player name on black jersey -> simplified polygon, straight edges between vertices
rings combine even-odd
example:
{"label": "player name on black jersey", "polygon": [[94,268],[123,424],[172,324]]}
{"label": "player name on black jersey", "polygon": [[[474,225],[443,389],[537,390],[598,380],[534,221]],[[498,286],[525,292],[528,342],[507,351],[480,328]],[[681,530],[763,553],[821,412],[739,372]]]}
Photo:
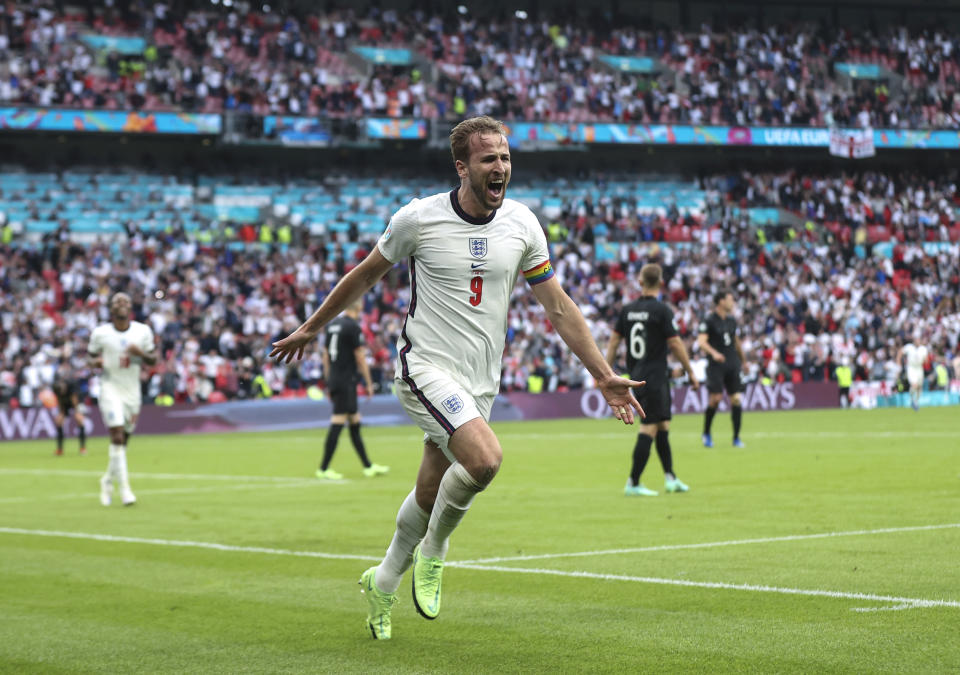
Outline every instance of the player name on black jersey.
{"label": "player name on black jersey", "polygon": [[614,330],[625,339],[627,350],[627,367],[630,374],[634,379],[665,379],[667,370],[667,340],[677,335],[677,328],[672,312],[668,306],[653,297],[645,296],[626,306],[622,309]]}

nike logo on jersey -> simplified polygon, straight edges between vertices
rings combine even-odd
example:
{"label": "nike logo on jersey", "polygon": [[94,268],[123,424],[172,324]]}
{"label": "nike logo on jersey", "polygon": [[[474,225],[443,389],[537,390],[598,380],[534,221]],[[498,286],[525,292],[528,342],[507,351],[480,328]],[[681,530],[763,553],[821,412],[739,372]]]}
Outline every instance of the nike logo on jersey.
{"label": "nike logo on jersey", "polygon": [[481,262],[483,263],[471,263],[471,269],[477,269],[482,267],[487,263]]}

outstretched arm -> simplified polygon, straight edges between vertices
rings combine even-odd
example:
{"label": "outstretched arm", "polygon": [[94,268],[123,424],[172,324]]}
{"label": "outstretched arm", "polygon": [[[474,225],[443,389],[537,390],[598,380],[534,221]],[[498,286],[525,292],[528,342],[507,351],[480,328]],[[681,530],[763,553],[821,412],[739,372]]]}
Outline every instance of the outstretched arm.
{"label": "outstretched arm", "polygon": [[618,377],[599,350],[579,309],[562,288],[556,278],[551,278],[532,287],[533,293],[546,310],[547,316],[558,333],[595,379],[598,387],[612,409],[615,416],[626,424],[632,424],[634,420],[634,409],[643,417],[643,411],[630,389],[641,386],[645,383]]}
{"label": "outstretched arm", "polygon": [[370,254],[358,265],[340,280],[318,309],[299,327],[287,337],[272,344],[273,349],[269,356],[288,363],[295,358],[301,359],[306,345],[315,338],[326,324],[337,316],[352,303],[359,298],[387,273],[393,264],[381,254],[378,247],[374,247]]}

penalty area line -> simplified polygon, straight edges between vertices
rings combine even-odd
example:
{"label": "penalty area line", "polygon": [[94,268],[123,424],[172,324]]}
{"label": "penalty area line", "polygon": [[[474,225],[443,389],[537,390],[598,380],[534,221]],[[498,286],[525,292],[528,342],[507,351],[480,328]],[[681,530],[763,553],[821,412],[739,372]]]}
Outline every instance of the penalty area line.
{"label": "penalty area line", "polygon": [[[304,480],[313,480],[303,476],[256,476],[212,474],[166,473],[130,472],[130,477],[136,479],[177,480],[214,481],[275,482],[284,482]],[[100,470],[32,469],[0,468],[0,475],[85,476],[102,476],[104,472]]]}
{"label": "penalty area line", "polygon": [[856,611],[875,611],[879,609],[936,608],[934,607],[960,608],[960,601],[946,600],[934,600],[881,595],[874,594],[813,589],[802,589],[750,584],[734,584],[722,582],[708,582],[624,575],[595,573],[583,571],[567,571],[538,568],[519,568],[500,566],[450,563],[458,568],[474,570],[486,570],[504,573],[532,574],[611,581],[624,581],[640,583],[710,589],[771,593],[777,594],[847,599],[887,603],[896,603],[896,607],[882,608],[852,608]]}
{"label": "penalty area line", "polygon": [[960,528],[960,523],[943,524],[832,532],[803,535],[795,535],[685,544],[666,545],[558,553],[494,557],[462,561],[457,565],[479,565],[503,562],[515,562],[564,558],[585,557],[694,549],[713,548],[744,545],[799,541],[818,539],[898,533]]}
{"label": "penalty area line", "polygon": [[[218,493],[230,491],[281,489],[306,487],[314,488],[337,483],[337,481],[328,481],[324,483],[315,480],[303,479],[296,480],[292,479],[288,482],[270,482],[242,483],[223,486],[205,487],[145,489],[137,488],[137,495],[167,495],[205,493]],[[50,496],[27,496],[4,498],[0,498],[0,504],[38,502],[68,501],[74,499],[93,500],[97,498],[98,492],[92,490],[87,492],[62,494]]]}
{"label": "penalty area line", "polygon": [[[490,571],[504,573],[544,575],[560,577],[618,581],[720,590],[729,590],[864,601],[894,604],[891,608],[851,608],[857,612],[922,608],[960,608],[960,601],[938,599],[939,600],[813,589],[800,589],[763,585],[710,582],[574,571],[555,570],[540,568],[523,568],[450,562],[448,566],[477,571]],[[226,552],[236,552],[338,560],[380,561],[380,557],[349,554],[339,554],[260,547],[238,546],[207,542],[132,537],[102,534],[0,527],[0,534],[6,534],[90,540],[117,543],[125,543],[205,549]]]}
{"label": "penalty area line", "polygon": [[298,551],[265,547],[239,546],[208,542],[133,537],[92,533],[40,530],[6,527],[0,527],[0,534],[6,534],[77,539],[110,542],[205,549],[226,552],[234,552],[341,560],[381,561],[381,557],[347,554],[338,554],[308,551]]}

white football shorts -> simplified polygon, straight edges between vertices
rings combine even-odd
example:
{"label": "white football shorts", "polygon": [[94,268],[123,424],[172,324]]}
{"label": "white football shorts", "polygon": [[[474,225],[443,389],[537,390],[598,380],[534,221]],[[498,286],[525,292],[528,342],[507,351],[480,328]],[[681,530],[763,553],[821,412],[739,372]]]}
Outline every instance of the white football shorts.
{"label": "white football shorts", "polygon": [[479,416],[488,422],[495,395],[475,397],[443,372],[434,370],[423,370],[395,379],[395,390],[402,406],[411,419],[424,431],[424,441],[430,440],[437,444],[451,462],[456,461],[448,446],[449,439],[457,428]]}
{"label": "white football shorts", "polygon": [[923,380],[924,374],[923,368],[909,367],[906,369],[907,379],[911,387],[917,387],[921,385]]}
{"label": "white football shorts", "polygon": [[109,429],[115,427],[122,426],[127,433],[133,432],[141,407],[141,403],[139,399],[135,401],[131,399],[112,395],[107,392],[102,392],[99,401],[99,406],[104,425]]}

